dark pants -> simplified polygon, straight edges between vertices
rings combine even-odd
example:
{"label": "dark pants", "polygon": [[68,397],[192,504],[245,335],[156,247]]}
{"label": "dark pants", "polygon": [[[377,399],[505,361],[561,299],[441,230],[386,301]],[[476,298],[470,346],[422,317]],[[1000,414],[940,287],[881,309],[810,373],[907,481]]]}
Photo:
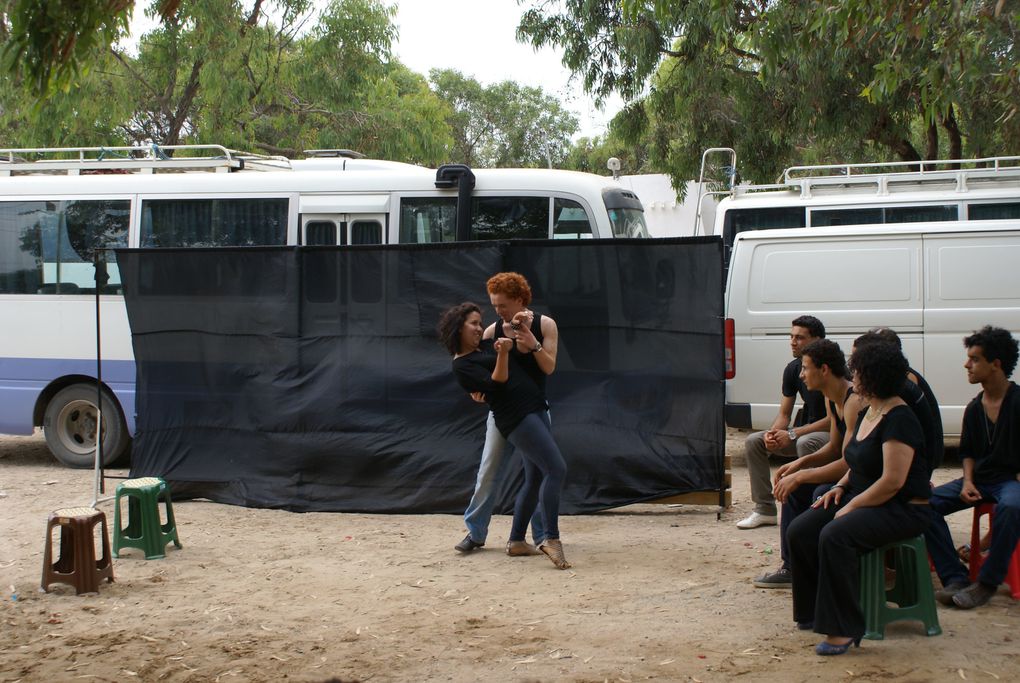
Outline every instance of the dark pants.
{"label": "dark pants", "polygon": [[[1020,483],[1014,479],[994,484],[975,484],[985,502],[996,503],[991,544],[987,558],[982,565],[978,578],[981,583],[997,587],[1002,583],[1007,573],[1010,560],[1020,538]],[[925,535],[929,554],[944,587],[954,583],[969,583],[969,570],[959,559],[944,516],[974,506],[961,500],[959,496],[962,489],[962,479],[958,479],[933,489],[931,501],[932,522]],[[970,552],[980,552],[980,548],[972,548]]]}
{"label": "dark pants", "polygon": [[[809,509],[795,519],[789,529],[793,596],[794,618],[797,622],[814,622],[816,632],[833,636],[858,638],[864,635],[865,625],[859,601],[859,556],[889,543],[914,537],[923,532],[928,525],[931,517],[928,507],[891,500],[880,506],[856,509],[836,519],[837,507]],[[850,501],[850,497],[844,497],[840,508]]]}
{"label": "dark pants", "polygon": [[780,543],[782,563],[783,568],[790,569],[790,560],[788,534],[790,525],[800,514],[809,509],[815,498],[820,494],[817,489],[821,488],[822,492],[831,488],[832,484],[823,484],[810,483],[802,485],[793,491],[782,505],[782,511],[780,521]]}
{"label": "dark pants", "polygon": [[522,456],[524,468],[525,481],[516,498],[511,532],[509,537],[510,541],[524,541],[529,521],[538,507],[542,513],[546,539],[559,539],[558,518],[560,498],[566,475],[566,464],[552,436],[548,419],[545,413],[530,413],[506,438]]}

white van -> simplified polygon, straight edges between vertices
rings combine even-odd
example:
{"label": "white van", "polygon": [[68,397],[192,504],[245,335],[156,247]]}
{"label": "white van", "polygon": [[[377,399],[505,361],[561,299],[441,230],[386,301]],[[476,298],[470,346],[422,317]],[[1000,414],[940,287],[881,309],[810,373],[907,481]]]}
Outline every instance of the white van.
{"label": "white van", "polygon": [[847,355],[854,339],[873,327],[884,326],[897,330],[910,365],[925,376],[939,401],[946,435],[958,435],[965,406],[981,389],[965,380],[963,337],[988,324],[1020,332],[1020,220],[891,224],[745,232],[736,235],[730,262],[726,295],[726,422],[731,427],[767,429],[777,414],[782,367],[790,360],[789,335],[792,320],[802,314],[814,315],[824,323],[828,337],[839,343]]}

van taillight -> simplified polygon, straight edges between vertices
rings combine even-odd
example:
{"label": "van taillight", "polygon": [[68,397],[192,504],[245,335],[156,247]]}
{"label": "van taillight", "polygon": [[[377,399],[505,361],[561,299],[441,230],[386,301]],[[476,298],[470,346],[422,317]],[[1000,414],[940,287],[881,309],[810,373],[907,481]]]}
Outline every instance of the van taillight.
{"label": "van taillight", "polygon": [[725,372],[725,379],[729,380],[735,377],[736,364],[735,351],[735,343],[734,320],[727,317],[724,326],[724,350]]}

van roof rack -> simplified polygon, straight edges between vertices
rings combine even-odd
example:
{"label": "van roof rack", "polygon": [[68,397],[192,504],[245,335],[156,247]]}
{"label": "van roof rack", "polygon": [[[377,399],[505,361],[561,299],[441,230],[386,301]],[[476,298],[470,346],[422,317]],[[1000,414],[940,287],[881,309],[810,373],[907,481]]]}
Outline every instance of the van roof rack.
{"label": "van roof rack", "polygon": [[1002,156],[971,159],[956,159],[910,162],[890,162],[797,166],[787,168],[777,184],[765,186],[748,186],[748,190],[776,189],[784,187],[791,189],[799,188],[802,198],[811,197],[812,190],[825,187],[873,185],[879,195],[889,194],[893,186],[916,186],[918,190],[929,184],[954,184],[956,192],[967,192],[971,181],[1020,181],[1020,156]]}
{"label": "van roof rack", "polygon": [[16,174],[52,174],[69,175],[119,173],[149,173],[203,171],[218,172],[231,172],[243,170],[290,170],[290,161],[283,156],[271,156],[234,150],[218,145],[151,145],[143,147],[126,146],[114,147],[18,148],[0,149],[0,177]]}

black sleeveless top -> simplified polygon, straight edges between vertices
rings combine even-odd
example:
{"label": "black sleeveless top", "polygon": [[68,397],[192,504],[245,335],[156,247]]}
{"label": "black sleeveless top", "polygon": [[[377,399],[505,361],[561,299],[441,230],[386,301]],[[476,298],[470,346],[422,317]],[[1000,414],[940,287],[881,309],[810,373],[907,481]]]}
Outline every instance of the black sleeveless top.
{"label": "black sleeveless top", "polygon": [[844,408],[843,416],[841,418],[835,404],[833,401],[829,401],[829,408],[833,420],[834,418],[840,437],[840,443],[841,445],[845,437],[847,429],[845,418],[845,405],[850,396],[854,393],[852,386],[848,388],[843,400]]}
{"label": "black sleeveless top", "polygon": [[[546,373],[542,371],[530,349],[521,349],[517,343],[511,350],[511,356],[535,383],[544,396],[546,391]],[[545,340],[541,328],[542,314],[535,314],[531,326],[531,332],[540,344]],[[495,325],[494,339],[507,337],[503,329],[503,319],[498,319]]]}

